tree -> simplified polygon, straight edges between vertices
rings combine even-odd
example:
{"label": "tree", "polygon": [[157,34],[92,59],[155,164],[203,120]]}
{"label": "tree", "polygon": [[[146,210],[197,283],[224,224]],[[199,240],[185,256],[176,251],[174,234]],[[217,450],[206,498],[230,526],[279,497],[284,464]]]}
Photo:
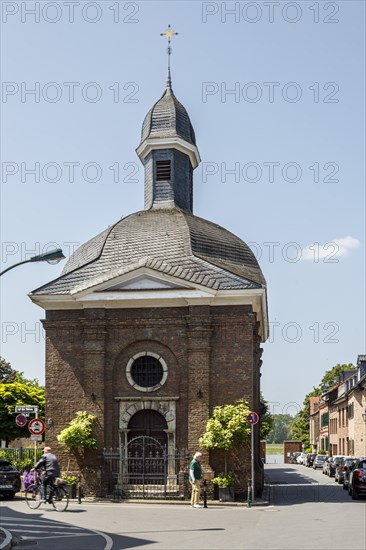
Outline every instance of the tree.
{"label": "tree", "polygon": [[12,368],[10,363],[6,361],[3,357],[0,357],[0,383],[7,383],[20,382],[27,385],[31,386],[35,386],[42,387],[39,383],[38,379],[27,379],[24,375],[24,373],[16,370]]}
{"label": "tree", "polygon": [[61,431],[57,438],[60,443],[70,451],[80,449],[93,449],[97,447],[97,442],[95,438],[91,437],[92,433],[93,425],[96,419],[96,416],[89,414],[85,411],[78,411],[75,418],[70,422],[68,427]]}
{"label": "tree", "polygon": [[268,434],[271,432],[272,428],[273,421],[273,417],[269,411],[268,402],[264,398],[261,391],[260,400],[260,409],[259,413],[260,417],[260,439],[263,440],[267,439]]}
{"label": "tree", "polygon": [[294,421],[294,417],[288,414],[273,414],[272,417],[272,429],[267,437],[267,442],[270,443],[282,444],[283,442],[291,437],[291,425]]}
{"label": "tree", "polygon": [[250,412],[247,401],[238,401],[236,405],[227,405],[215,407],[213,411],[212,416],[207,423],[205,432],[199,441],[201,447],[208,450],[221,449],[225,451],[225,475],[227,475],[227,454],[237,446],[248,443],[251,429],[247,417]]}
{"label": "tree", "polygon": [[339,377],[342,372],[356,370],[355,366],[352,364],[338,364],[326,372],[321,381],[319,388],[322,394],[324,393],[339,383]]}
{"label": "tree", "polygon": [[[0,428],[1,438],[10,441],[14,439],[24,437],[24,429],[17,426],[15,422],[15,406],[20,405],[34,405],[39,407],[38,417],[44,418],[45,394],[44,389],[37,385],[29,385],[23,382],[16,381],[9,383],[0,383]],[[30,434],[27,432],[27,436]]]}

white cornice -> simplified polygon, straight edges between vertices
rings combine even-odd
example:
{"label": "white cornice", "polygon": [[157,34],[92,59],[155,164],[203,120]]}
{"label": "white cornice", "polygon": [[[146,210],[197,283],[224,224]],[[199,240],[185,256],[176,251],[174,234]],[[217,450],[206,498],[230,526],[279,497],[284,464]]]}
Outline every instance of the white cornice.
{"label": "white cornice", "polygon": [[122,291],[101,291],[85,293],[79,293],[79,295],[40,295],[30,296],[33,302],[46,310],[62,310],[98,308],[115,309],[123,309],[161,307],[185,307],[193,305],[225,306],[236,305],[251,305],[253,310],[256,314],[260,325],[260,335],[263,342],[268,338],[268,325],[266,295],[266,289],[230,290],[216,291],[212,289],[181,289],[165,289],[159,290],[155,289]]}
{"label": "white cornice", "polygon": [[174,137],[170,138],[149,138],[144,140],[139,146],[136,150],[136,152],[142,163],[146,156],[153,150],[160,149],[175,148],[188,155],[193,169],[197,167],[201,161],[198,149],[196,146],[179,137]]}

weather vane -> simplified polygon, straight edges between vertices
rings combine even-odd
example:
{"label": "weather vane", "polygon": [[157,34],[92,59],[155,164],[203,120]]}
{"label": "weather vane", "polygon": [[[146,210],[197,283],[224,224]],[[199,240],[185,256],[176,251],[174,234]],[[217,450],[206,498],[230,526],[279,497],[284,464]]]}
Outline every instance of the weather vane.
{"label": "weather vane", "polygon": [[168,40],[168,46],[167,50],[168,58],[168,71],[167,86],[169,87],[171,86],[170,65],[170,58],[172,50],[171,45],[170,47],[172,36],[180,34],[178,33],[173,31],[170,24],[169,24],[167,29],[164,33],[160,33],[160,36],[165,36]]}

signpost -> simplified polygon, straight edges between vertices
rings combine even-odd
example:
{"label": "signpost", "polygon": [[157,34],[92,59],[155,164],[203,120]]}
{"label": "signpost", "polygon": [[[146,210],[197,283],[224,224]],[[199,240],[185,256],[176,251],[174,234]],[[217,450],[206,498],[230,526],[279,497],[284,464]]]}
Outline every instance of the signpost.
{"label": "signpost", "polygon": [[248,503],[254,500],[255,483],[255,479],[254,448],[254,427],[259,421],[259,415],[255,412],[251,411],[247,417],[248,421],[251,425],[251,486],[250,490],[251,494],[251,499],[248,498]]}
{"label": "signpost", "polygon": [[15,413],[18,413],[16,419],[16,424],[21,427],[24,427],[27,423],[27,419],[30,415],[34,415],[36,417],[30,421],[28,425],[28,428],[31,435],[30,437],[33,442],[34,440],[34,460],[36,464],[37,458],[37,441],[42,441],[42,435],[45,430],[45,424],[42,420],[38,418],[38,413],[39,407],[32,405],[19,405],[15,407]]}
{"label": "signpost", "polygon": [[38,406],[25,406],[21,405],[23,406],[15,406],[15,413],[21,413],[25,415],[28,418],[31,413],[32,415],[34,414],[37,418],[38,414]]}
{"label": "signpost", "polygon": [[31,434],[31,439],[34,440],[34,462],[36,465],[37,459],[37,442],[38,440],[42,440],[42,434],[43,434],[45,430],[45,426],[44,422],[40,419],[39,418],[35,418],[29,422],[28,428]]}

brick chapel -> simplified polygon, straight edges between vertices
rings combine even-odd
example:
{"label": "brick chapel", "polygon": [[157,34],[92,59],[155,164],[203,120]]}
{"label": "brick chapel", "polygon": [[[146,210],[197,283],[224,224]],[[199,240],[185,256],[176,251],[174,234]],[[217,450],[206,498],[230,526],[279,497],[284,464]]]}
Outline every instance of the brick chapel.
{"label": "brick chapel", "polygon": [[[67,457],[55,438],[82,409],[97,417],[95,433],[99,449],[75,455],[71,467],[74,471],[88,472],[86,483],[102,493],[140,486],[140,481],[131,482],[131,463],[121,474],[124,459],[131,456],[140,457],[138,444],[143,440],[155,447],[143,449],[144,456],[158,457],[162,448],[169,460],[163,471],[165,488],[181,493],[187,461],[175,460],[185,452],[189,457],[200,448],[198,443],[214,406],[246,399],[252,411],[260,411],[260,392],[261,342],[266,341],[268,324],[265,280],[253,252],[242,240],[215,223],[195,216],[193,212],[193,172],[200,162],[194,130],[187,112],[173,92],[169,70],[165,92],[147,114],[142,125],[141,142],[136,151],[145,172],[145,209],[127,216],[88,241],[71,256],[59,277],[30,293],[31,300],[45,310],[46,354],[46,419],[51,419],[45,438],[63,464]],[[217,473],[223,470],[222,455],[203,451],[203,466],[206,472]],[[105,457],[109,450],[114,450],[117,466],[108,466],[113,479],[103,477]],[[245,478],[250,470],[250,449],[240,457],[239,469]],[[144,482],[158,483],[159,465],[144,471]],[[256,466],[260,470],[259,436],[256,432],[255,443]],[[140,462],[136,468],[136,480],[142,467]]]}

